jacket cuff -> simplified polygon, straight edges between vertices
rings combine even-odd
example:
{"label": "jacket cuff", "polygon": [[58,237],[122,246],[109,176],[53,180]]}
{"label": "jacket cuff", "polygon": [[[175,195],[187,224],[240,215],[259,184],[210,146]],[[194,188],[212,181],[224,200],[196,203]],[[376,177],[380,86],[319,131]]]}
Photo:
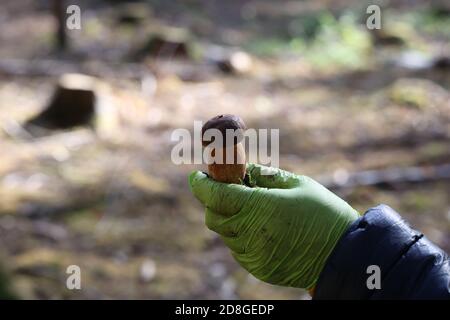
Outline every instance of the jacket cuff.
{"label": "jacket cuff", "polygon": [[[314,299],[369,299],[375,295],[382,299],[384,294],[388,294],[382,286],[388,284],[383,282],[396,267],[399,260],[407,254],[411,247],[424,236],[420,233],[410,228],[395,211],[385,205],[380,205],[369,210],[360,218],[351,224],[349,228],[339,241],[325,264],[317,283]],[[369,289],[366,282],[373,272],[368,272],[368,267],[372,265],[378,266],[381,273],[381,290]]]}

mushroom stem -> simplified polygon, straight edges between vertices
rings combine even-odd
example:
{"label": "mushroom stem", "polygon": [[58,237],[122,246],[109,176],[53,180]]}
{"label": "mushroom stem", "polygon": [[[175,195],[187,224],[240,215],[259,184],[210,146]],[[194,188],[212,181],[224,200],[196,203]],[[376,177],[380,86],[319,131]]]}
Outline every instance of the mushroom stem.
{"label": "mushroom stem", "polygon": [[[208,174],[215,180],[220,182],[229,183],[242,184],[245,178],[246,164],[245,150],[242,144],[238,143],[230,147],[223,148],[220,152],[222,153],[222,163],[213,163],[208,165]],[[233,154],[233,159],[232,163],[227,163],[227,154],[231,159],[230,152],[234,153]],[[210,154],[214,157],[216,154],[216,150],[213,149]],[[220,158],[220,154],[217,156]]]}

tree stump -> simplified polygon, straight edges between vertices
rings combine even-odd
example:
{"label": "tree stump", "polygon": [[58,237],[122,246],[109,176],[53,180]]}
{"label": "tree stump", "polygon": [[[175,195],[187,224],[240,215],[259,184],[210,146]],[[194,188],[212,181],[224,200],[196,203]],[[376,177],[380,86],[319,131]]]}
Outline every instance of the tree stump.
{"label": "tree stump", "polygon": [[39,114],[28,122],[26,126],[28,128],[35,126],[51,130],[56,129],[66,129],[78,126],[83,126],[91,125],[95,115],[95,105],[96,101],[95,86],[96,80],[92,77],[86,75],[76,74],[65,74],[60,79],[53,96],[50,101],[49,105]]}

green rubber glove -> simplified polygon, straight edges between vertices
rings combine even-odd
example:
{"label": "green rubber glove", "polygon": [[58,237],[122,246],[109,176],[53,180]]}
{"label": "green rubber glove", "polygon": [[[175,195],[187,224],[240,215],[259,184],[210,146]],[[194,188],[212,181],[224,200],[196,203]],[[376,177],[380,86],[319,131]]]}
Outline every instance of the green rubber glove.
{"label": "green rubber glove", "polygon": [[[309,177],[297,175],[278,169],[251,164],[246,168],[251,180],[256,186],[251,188],[244,185],[226,184],[214,181],[201,172],[194,172],[188,177],[192,192],[206,206],[206,224],[208,228],[220,234],[223,240],[231,250],[233,256],[244,268],[258,279],[272,284],[310,289],[314,286],[327,259],[339,239],[349,226],[360,215],[349,204]],[[265,171],[271,175],[261,175]]]}

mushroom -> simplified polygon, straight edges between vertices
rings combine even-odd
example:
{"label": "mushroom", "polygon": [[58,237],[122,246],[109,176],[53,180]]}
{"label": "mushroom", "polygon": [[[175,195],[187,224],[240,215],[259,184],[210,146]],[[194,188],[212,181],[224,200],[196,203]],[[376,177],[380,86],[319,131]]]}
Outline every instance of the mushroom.
{"label": "mushroom", "polygon": [[[245,178],[246,166],[246,162],[245,149],[241,142],[244,137],[243,132],[245,131],[246,127],[242,119],[236,115],[224,114],[212,118],[205,123],[202,128],[202,145],[207,148],[211,148],[210,153],[212,157],[212,163],[208,163],[208,174],[215,180],[220,182],[229,183],[242,184]],[[221,150],[216,150],[213,146],[209,146],[213,141],[205,140],[205,132],[210,129],[216,129],[221,133],[223,146]],[[227,139],[227,131],[233,134],[231,139]],[[223,160],[218,163],[214,160],[219,160]]]}

